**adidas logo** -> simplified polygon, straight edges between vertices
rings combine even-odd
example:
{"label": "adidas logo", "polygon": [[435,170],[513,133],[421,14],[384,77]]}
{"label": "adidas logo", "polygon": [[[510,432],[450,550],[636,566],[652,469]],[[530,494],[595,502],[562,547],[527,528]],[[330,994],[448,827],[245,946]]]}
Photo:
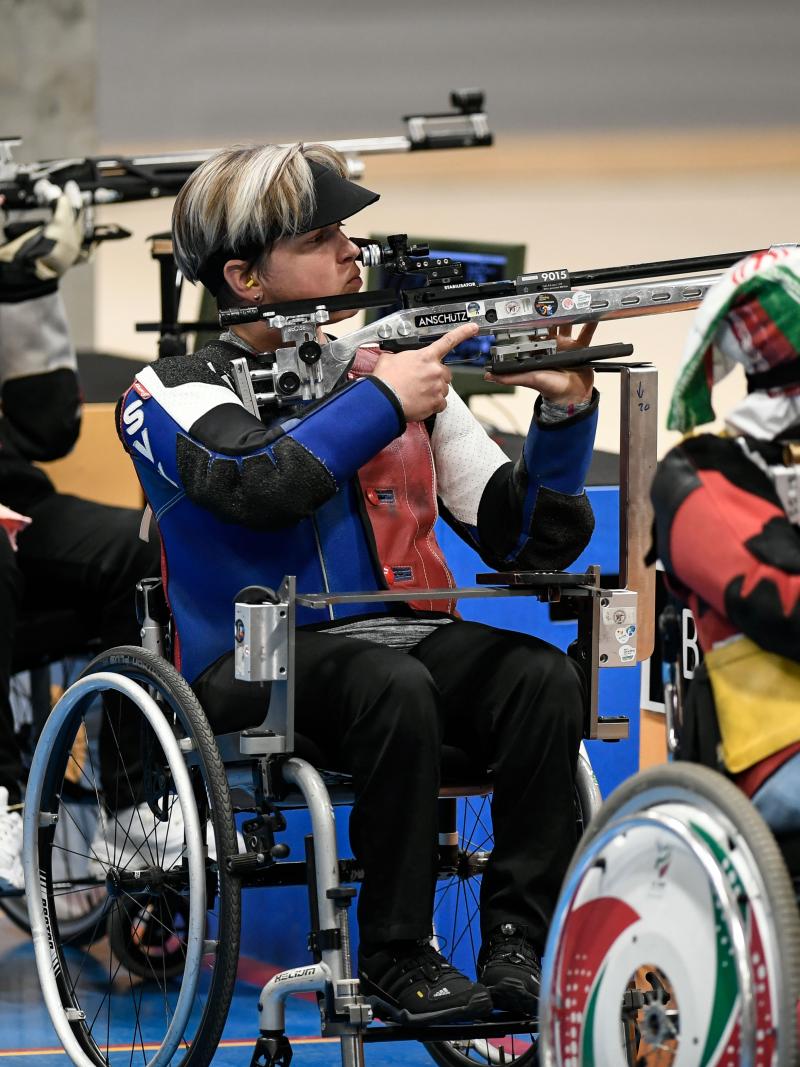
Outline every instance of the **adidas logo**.
{"label": "adidas logo", "polygon": [[450,995],[449,989],[445,986],[438,990],[432,994],[432,999],[436,999],[446,995]]}

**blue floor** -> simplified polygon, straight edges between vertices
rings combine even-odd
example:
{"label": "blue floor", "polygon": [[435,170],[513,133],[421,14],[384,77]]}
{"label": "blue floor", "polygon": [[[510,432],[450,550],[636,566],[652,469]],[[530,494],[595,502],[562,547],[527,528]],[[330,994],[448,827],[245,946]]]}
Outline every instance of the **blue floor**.
{"label": "blue floor", "polygon": [[[55,1067],[70,1063],[62,1051],[41,998],[30,941],[0,914],[0,1064],[40,1064]],[[220,1067],[248,1067],[257,1035],[257,998],[261,986],[239,981],[221,1044],[213,1062]],[[293,1046],[293,1067],[326,1067],[340,1063],[338,1043],[319,1038],[319,1015],[315,1001],[293,998],[287,1004],[287,1031]],[[388,1067],[401,1064],[411,1067],[431,1067],[432,1061],[421,1045],[413,1042],[398,1042],[388,1045],[367,1046],[366,1060],[370,1067]]]}

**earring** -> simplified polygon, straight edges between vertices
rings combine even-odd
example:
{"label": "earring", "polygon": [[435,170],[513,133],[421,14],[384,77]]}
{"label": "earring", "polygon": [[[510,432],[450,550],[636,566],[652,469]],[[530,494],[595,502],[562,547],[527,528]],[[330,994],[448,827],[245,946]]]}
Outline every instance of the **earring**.
{"label": "earring", "polygon": [[252,288],[256,283],[256,279],[252,276],[250,276],[246,283],[246,288]]}

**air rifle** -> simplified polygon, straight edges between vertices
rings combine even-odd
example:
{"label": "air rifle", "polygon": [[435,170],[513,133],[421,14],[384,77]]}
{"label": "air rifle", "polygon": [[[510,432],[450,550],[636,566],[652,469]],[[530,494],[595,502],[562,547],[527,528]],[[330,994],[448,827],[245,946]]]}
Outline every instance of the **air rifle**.
{"label": "air rifle", "polygon": [[425,246],[408,249],[406,235],[393,235],[385,247],[363,240],[361,258],[366,265],[381,264],[390,271],[424,274],[427,285],[400,291],[403,307],[343,337],[320,344],[316,332],[336,311],[393,305],[399,298],[394,289],[224,310],[219,317],[221,327],[260,321],[280,332],[284,345],[260,356],[261,368],[248,373],[245,359],[237,371],[237,389],[251,411],[321,398],[337,385],[351,365],[358,347],[375,344],[384,350],[399,351],[422,347],[461,323],[476,322],[480,334],[494,336],[487,368],[494,374],[509,374],[590,364],[598,360],[620,358],[633,354],[631,345],[610,344],[558,351],[556,327],[695,309],[723,270],[755,252],[739,252],[571,272],[565,268],[531,272],[513,280],[485,283],[465,282],[461,263],[429,257]]}
{"label": "air rifle", "polygon": [[[48,185],[62,186],[68,179],[77,182],[87,204],[109,204],[175,196],[192,173],[218,149],[211,149],[130,157],[111,155],[18,163],[13,160],[12,149],[22,143],[18,137],[0,137],[0,196],[5,197],[5,211],[27,210],[49,206]],[[375,137],[324,142],[344,154],[352,179],[360,179],[364,170],[363,157],[368,155],[491,145],[493,140],[484,109],[484,92],[478,89],[461,89],[450,92],[452,111],[404,116],[406,135]]]}

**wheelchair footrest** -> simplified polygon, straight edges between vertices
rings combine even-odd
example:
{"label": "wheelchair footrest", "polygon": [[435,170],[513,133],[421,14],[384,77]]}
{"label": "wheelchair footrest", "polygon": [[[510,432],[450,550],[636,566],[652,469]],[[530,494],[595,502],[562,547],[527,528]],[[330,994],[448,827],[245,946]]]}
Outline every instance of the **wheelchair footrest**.
{"label": "wheelchair footrest", "polygon": [[288,1067],[292,1058],[292,1051],[290,1043],[286,1035],[282,1034],[262,1034],[257,1040],[249,1067]]}
{"label": "wheelchair footrest", "polygon": [[420,1026],[389,1024],[368,1027],[363,1034],[363,1042],[382,1042],[404,1040],[415,1040],[425,1042],[468,1040],[479,1038],[497,1038],[515,1034],[526,1034],[538,1031],[538,1019],[519,1019],[509,1016],[498,1015],[496,1019],[473,1023],[468,1021],[445,1024]]}

